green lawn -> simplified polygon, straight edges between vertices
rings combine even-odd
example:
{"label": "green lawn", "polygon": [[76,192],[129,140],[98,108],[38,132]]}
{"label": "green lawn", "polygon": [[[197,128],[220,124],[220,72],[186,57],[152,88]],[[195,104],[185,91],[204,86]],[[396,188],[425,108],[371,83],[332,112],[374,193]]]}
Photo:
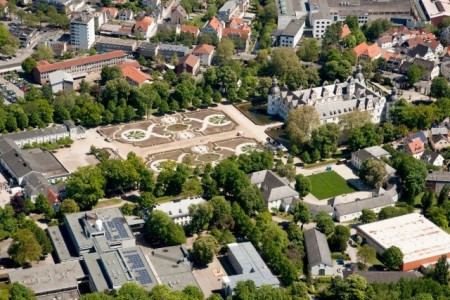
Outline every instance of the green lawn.
{"label": "green lawn", "polygon": [[104,200],[98,202],[98,203],[94,208],[96,209],[103,208],[116,205],[121,203],[122,201],[121,199],[115,198],[114,199]]}
{"label": "green lawn", "polygon": [[309,176],[307,177],[311,180],[312,189],[311,193],[319,200],[326,199],[339,195],[355,192],[355,191],[346,181],[346,180],[333,171],[328,171]]}

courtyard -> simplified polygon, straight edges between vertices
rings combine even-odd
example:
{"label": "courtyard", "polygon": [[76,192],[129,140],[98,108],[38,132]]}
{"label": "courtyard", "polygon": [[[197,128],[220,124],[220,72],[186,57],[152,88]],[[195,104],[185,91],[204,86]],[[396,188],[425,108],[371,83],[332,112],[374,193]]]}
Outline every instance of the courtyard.
{"label": "courtyard", "polygon": [[311,194],[320,200],[328,199],[339,195],[352,193],[356,191],[344,178],[334,171],[325,171],[320,173],[308,176],[311,182]]}
{"label": "courtyard", "polygon": [[237,155],[254,151],[262,150],[262,146],[254,139],[241,137],[237,137],[232,139],[214,142],[202,145],[196,145],[192,147],[187,147],[149,155],[146,159],[148,167],[156,172],[160,172],[161,170],[160,164],[165,161],[174,161],[179,163],[187,161],[194,167],[196,166],[203,167],[210,162],[213,166],[221,161],[235,154]]}
{"label": "courtyard", "polygon": [[107,138],[123,143],[127,143],[139,147],[148,147],[161,144],[192,139],[196,137],[209,136],[207,135],[217,134],[233,130],[236,126],[235,122],[223,112],[208,109],[191,112],[181,113],[159,117],[152,117],[145,121],[120,125],[104,127],[100,128],[100,133]]}

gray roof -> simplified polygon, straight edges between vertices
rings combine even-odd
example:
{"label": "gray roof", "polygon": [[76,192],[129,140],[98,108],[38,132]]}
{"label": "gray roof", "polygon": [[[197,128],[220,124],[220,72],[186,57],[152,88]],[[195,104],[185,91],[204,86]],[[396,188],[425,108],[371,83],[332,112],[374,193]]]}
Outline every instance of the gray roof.
{"label": "gray roof", "polygon": [[386,150],[379,146],[373,146],[363,149],[359,150],[361,159],[365,156],[363,155],[367,155],[367,158],[371,158],[369,157],[375,158],[379,158],[385,156],[390,156],[390,153],[386,151]]}
{"label": "gray roof", "polygon": [[280,34],[280,35],[294,37],[304,25],[305,21],[304,19],[293,19],[295,20],[291,20],[287,26]]}
{"label": "gray roof", "polygon": [[53,85],[58,84],[64,82],[73,82],[73,77],[71,73],[60,70],[56,71],[55,71],[49,74],[49,77],[50,85]]}
{"label": "gray roof", "polygon": [[37,129],[29,131],[24,131],[16,133],[13,133],[5,135],[5,137],[14,140],[14,141],[23,140],[51,135],[64,133],[68,131],[67,127],[62,125],[56,125],[58,126],[54,126],[41,129]]}
{"label": "gray roof", "polygon": [[433,164],[440,155],[440,154],[428,149],[426,149],[423,153],[421,157],[421,160],[425,161],[431,164]]}
{"label": "gray roof", "polygon": [[139,49],[152,50],[154,51],[155,50],[159,47],[159,44],[152,43],[148,42],[143,42],[139,45]]}
{"label": "gray roof", "polygon": [[73,258],[64,239],[63,235],[59,226],[49,226],[47,230],[55,250],[57,256],[60,261],[65,261],[70,259]]}
{"label": "gray roof", "polygon": [[319,264],[323,264],[329,266],[333,266],[332,258],[331,257],[331,253],[328,245],[326,236],[318,230],[314,228],[304,231],[304,237],[309,266],[315,266]]}
{"label": "gray roof", "polygon": [[133,46],[137,45],[137,41],[132,39],[125,39],[109,37],[101,36],[96,40],[96,44],[116,45]]}
{"label": "gray roof", "polygon": [[246,242],[242,243],[238,243],[228,244],[228,255],[233,257],[232,261],[239,265],[240,270],[235,270],[240,274],[228,276],[229,283],[228,284],[231,290],[233,289],[239,281],[252,280],[258,288],[263,285],[279,286],[279,281],[271,272],[254,247],[250,242]]}
{"label": "gray roof", "polygon": [[433,172],[428,174],[426,178],[426,181],[439,182],[443,182],[450,183],[450,172],[443,172],[433,171]]}
{"label": "gray roof", "polygon": [[183,252],[187,252],[182,245],[162,248],[154,249],[149,257],[152,266],[157,272],[156,276],[161,284],[166,284],[175,290],[182,290],[188,285],[199,286],[195,278],[192,273],[192,264]]}
{"label": "gray roof", "polygon": [[296,190],[289,186],[289,182],[286,178],[282,178],[277,175],[269,170],[264,170],[262,171],[255,172],[248,175],[252,184],[257,185],[261,190],[263,196],[267,203],[269,202],[282,199],[286,199],[288,201],[294,198],[300,196]]}
{"label": "gray roof", "polygon": [[[126,240],[134,240],[134,237],[122,214],[118,208],[107,208],[103,209],[95,210],[88,212],[80,212],[66,215],[66,224],[67,228],[73,237],[75,245],[80,250],[86,249],[87,250],[94,247],[94,239],[89,237],[85,234],[85,230],[90,234],[96,235],[97,233],[104,236],[106,245],[113,244]],[[102,220],[103,231],[99,231],[94,225],[96,220]],[[98,243],[102,243],[101,239],[99,239]],[[103,244],[99,246],[105,246]]]}
{"label": "gray roof", "polygon": [[79,261],[71,261],[66,263],[43,265],[27,269],[17,269],[8,271],[10,282],[17,282],[33,290],[37,295],[44,294],[55,291],[60,291],[73,289],[77,289],[79,280],[85,277],[85,274],[81,266]]}
{"label": "gray roof", "polygon": [[414,139],[419,138],[423,143],[427,143],[428,141],[426,132],[422,131],[421,131],[414,133],[409,136],[409,139],[414,140]]}
{"label": "gray roof", "polygon": [[164,44],[160,44],[159,50],[162,51],[168,51],[185,52],[185,53],[187,52],[189,48],[183,45]]}
{"label": "gray roof", "polygon": [[330,205],[323,205],[313,204],[305,201],[304,203],[308,208],[311,216],[314,217],[319,213],[323,211],[329,214],[331,214],[334,212],[334,208]]}
{"label": "gray roof", "polygon": [[32,174],[27,175],[25,179],[27,183],[25,186],[24,191],[25,191],[25,195],[29,197],[34,196],[36,196],[40,194],[46,195],[49,187],[51,186],[47,179],[40,173],[34,172],[30,173]]}
{"label": "gray roof", "polygon": [[232,0],[228,0],[230,1],[225,2],[223,6],[218,10],[218,13],[221,14],[227,13],[231,10],[235,8],[237,5],[236,1]]}
{"label": "gray roof", "polygon": [[365,278],[368,284],[381,283],[394,283],[398,282],[401,278],[408,279],[415,279],[423,277],[421,273],[417,271],[406,272],[398,271],[356,271],[344,270],[343,275],[345,280],[351,275],[357,275],[361,276]]}
{"label": "gray roof", "polygon": [[364,209],[371,209],[383,207],[392,205],[395,203],[394,198],[397,193],[395,188],[393,188],[381,195],[376,197],[372,197],[364,199],[357,199],[356,201],[344,203],[339,204],[334,207],[336,212],[337,217],[359,212],[360,212]]}
{"label": "gray roof", "polygon": [[431,128],[431,135],[438,135],[442,134],[443,135],[447,135],[449,131],[448,128],[444,127],[438,127],[434,128]]}
{"label": "gray roof", "polygon": [[91,283],[92,283],[97,291],[103,291],[107,289],[119,288],[124,284],[128,282],[135,282],[149,290],[157,284],[157,280],[140,247],[130,247],[104,253],[90,253],[83,256],[85,265],[89,274]]}

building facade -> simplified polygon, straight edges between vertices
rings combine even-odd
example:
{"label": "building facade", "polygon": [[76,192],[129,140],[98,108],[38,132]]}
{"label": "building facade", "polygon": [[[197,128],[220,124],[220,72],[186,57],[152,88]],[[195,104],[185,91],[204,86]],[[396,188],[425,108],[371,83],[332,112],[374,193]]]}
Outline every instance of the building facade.
{"label": "building facade", "polygon": [[70,32],[71,38],[70,43],[71,41],[72,46],[78,49],[88,50],[94,45],[95,41],[95,21],[93,16],[80,15],[73,18],[70,23]]}
{"label": "building facade", "polygon": [[273,84],[268,96],[268,104],[267,113],[270,115],[277,115],[285,119],[288,117],[290,111],[304,105],[309,105],[315,107],[319,115],[321,124],[332,123],[339,123],[340,117],[355,110],[368,111],[372,117],[372,122],[378,123],[386,119],[386,98],[366,85],[361,70],[360,65],[355,75],[344,82],[336,82],[332,84],[325,84],[320,87],[316,87],[294,91],[286,89],[282,91],[278,86],[278,82],[275,78]]}

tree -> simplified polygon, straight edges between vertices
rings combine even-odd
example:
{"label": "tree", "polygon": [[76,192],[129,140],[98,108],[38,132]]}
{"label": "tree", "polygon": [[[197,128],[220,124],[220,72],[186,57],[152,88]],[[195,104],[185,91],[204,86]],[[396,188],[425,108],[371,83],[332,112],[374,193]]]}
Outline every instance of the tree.
{"label": "tree", "polygon": [[204,300],[204,295],[202,291],[199,287],[191,285],[187,285],[183,290],[183,294],[190,300]]}
{"label": "tree", "polygon": [[324,34],[322,41],[323,45],[325,46],[337,44],[340,42],[342,35],[342,26],[340,22],[336,22],[327,27]]}
{"label": "tree", "polygon": [[433,97],[438,98],[449,97],[450,95],[450,87],[445,77],[439,76],[440,77],[435,77],[432,81],[432,83],[430,89],[430,96]]}
{"label": "tree", "polygon": [[79,206],[81,210],[89,210],[98,203],[98,200],[104,196],[104,188],[106,181],[99,167],[93,166],[87,166],[78,168],[74,173],[73,172],[67,184],[67,196],[72,199],[76,201]]}
{"label": "tree", "polygon": [[157,201],[154,196],[151,192],[142,192],[138,200],[139,209],[143,210],[152,209],[157,203]]}
{"label": "tree", "polygon": [[101,75],[101,80],[103,84],[105,84],[109,81],[116,79],[122,78],[123,75],[122,72],[121,68],[118,66],[114,66],[108,67],[110,66],[106,66],[102,68]]}
{"label": "tree", "polygon": [[308,289],[305,283],[301,281],[297,281],[288,287],[287,292],[292,298],[294,300],[306,300],[310,299],[308,293]]}
{"label": "tree", "polygon": [[323,211],[320,211],[316,216],[314,220],[316,224],[317,229],[318,229],[326,235],[328,236],[332,233],[333,233],[335,225],[333,220],[331,216],[327,213]]}
{"label": "tree", "polygon": [[40,194],[39,194],[35,201],[35,209],[37,213],[45,213],[49,208],[49,204],[48,200],[44,195]]}
{"label": "tree", "polygon": [[[19,40],[10,33],[6,26],[2,23],[0,23],[0,53],[1,53],[5,55],[10,56],[14,55],[19,46]],[[15,2],[13,1],[9,1],[8,4]],[[9,9],[9,4],[8,7]]]}
{"label": "tree", "polygon": [[361,216],[359,217],[359,221],[360,221],[364,224],[372,223],[377,221],[377,217],[376,213],[369,209],[363,209],[362,212]]}
{"label": "tree", "polygon": [[348,243],[350,236],[350,230],[345,226],[341,225],[337,225],[334,229],[334,231],[333,235],[329,238],[329,242],[331,250],[334,252],[339,252],[344,253],[347,248]]}
{"label": "tree", "polygon": [[34,58],[36,62],[37,61],[43,60],[50,61],[54,59],[55,54],[51,48],[42,44],[39,44],[36,48],[36,49],[32,55],[32,58]]}
{"label": "tree", "polygon": [[441,190],[439,194],[439,196],[437,200],[438,205],[442,205],[448,199],[450,192],[450,184],[445,184]]}
{"label": "tree", "polygon": [[371,158],[369,158],[361,164],[359,172],[359,176],[365,183],[374,188],[380,188],[385,182],[387,177],[387,173],[384,161],[382,161]]}
{"label": "tree", "polygon": [[399,174],[402,179],[402,185],[404,198],[408,200],[410,204],[414,201],[414,197],[420,193],[424,189],[425,185],[425,179],[428,173],[426,165],[422,161],[418,160],[411,156],[405,154],[401,154],[394,158],[393,167],[398,170]]}
{"label": "tree", "polygon": [[295,205],[292,212],[294,221],[296,223],[301,222],[302,224],[302,230],[304,224],[308,224],[310,221],[310,212],[308,206],[303,202],[299,202],[295,204]]}
{"label": "tree", "polygon": [[447,260],[447,256],[446,255],[442,255],[436,263],[432,272],[432,278],[436,281],[443,285],[447,286],[448,285],[448,281],[449,269],[450,266]]}
{"label": "tree", "polygon": [[347,24],[349,28],[352,32],[359,29],[359,22],[358,17],[353,15],[348,15],[350,16],[347,16],[344,22],[344,24]]}
{"label": "tree", "polygon": [[36,60],[32,57],[28,57],[23,61],[21,66],[25,73],[29,74],[30,75],[33,71],[37,64]]}
{"label": "tree", "polygon": [[319,58],[319,48],[317,42],[317,40],[312,38],[306,38],[302,40],[301,39],[300,45],[298,48],[297,53],[298,57],[303,61],[310,62],[317,62]]}
{"label": "tree", "polygon": [[65,199],[61,204],[60,209],[61,213],[66,214],[75,213],[80,211],[80,209],[77,203],[72,199]]}
{"label": "tree", "polygon": [[195,242],[194,242],[192,254],[194,259],[199,265],[203,266],[207,265],[212,262],[220,247],[216,239],[210,235],[207,234],[199,236]]}
{"label": "tree", "polygon": [[175,224],[173,220],[164,212],[155,210],[151,212],[145,224],[146,237],[150,242],[170,246],[179,245],[185,243],[186,239],[185,234],[183,228],[179,225]]}
{"label": "tree", "polygon": [[238,300],[247,300],[254,299],[253,296],[256,292],[256,287],[255,283],[251,280],[248,280],[244,281],[239,281],[236,285],[233,291],[234,295],[233,299]]}
{"label": "tree", "polygon": [[416,83],[421,80],[422,76],[423,76],[424,70],[421,66],[413,64],[414,65],[409,66],[407,70],[407,76],[408,82],[410,86],[414,85]]}
{"label": "tree", "polygon": [[152,192],[154,188],[155,185],[154,174],[151,170],[145,169],[140,174],[139,188],[141,192]]}
{"label": "tree", "polygon": [[367,263],[372,260],[376,257],[376,253],[375,249],[366,244],[364,245],[358,249],[357,255],[359,260],[366,266],[367,266]]}
{"label": "tree", "polygon": [[199,233],[199,232],[207,229],[213,216],[213,207],[208,201],[203,203],[190,205],[189,208],[189,214],[191,218],[190,229],[192,233]]}
{"label": "tree", "polygon": [[319,150],[321,157],[326,158],[330,157],[332,153],[336,152],[337,148],[337,142],[340,135],[340,129],[339,125],[335,124],[325,124],[313,130],[311,136],[311,142],[312,148]]}
{"label": "tree", "polygon": [[148,293],[146,289],[134,282],[129,282],[124,284],[123,284],[117,293],[117,299],[122,300],[129,300],[144,299],[148,299]]}
{"label": "tree", "polygon": [[234,221],[232,216],[232,212],[231,205],[223,196],[214,196],[209,202],[213,209],[213,213],[212,217],[210,221],[211,226],[221,229],[232,228],[234,225]]}
{"label": "tree", "polygon": [[432,191],[427,191],[422,195],[421,200],[422,208],[423,212],[425,212],[432,206],[433,206],[436,201],[436,194]]}
{"label": "tree", "polygon": [[403,264],[403,254],[401,250],[397,247],[396,246],[392,246],[390,247],[384,251],[381,257],[383,264],[389,269],[393,271],[401,270],[401,268]]}
{"label": "tree", "polygon": [[38,242],[31,231],[27,229],[21,229],[16,232],[12,237],[13,241],[8,249],[8,254],[13,261],[17,264],[21,266],[27,262],[35,261],[39,260],[41,255],[42,249]]}
{"label": "tree", "polygon": [[36,298],[33,291],[27,287],[17,282],[13,282],[12,285],[10,292],[10,298],[7,299],[16,300],[35,300]]}
{"label": "tree", "polygon": [[305,105],[298,108],[290,111],[287,121],[287,125],[286,129],[290,140],[292,145],[297,145],[297,147],[302,148],[302,146],[310,140],[310,136],[313,130],[318,127],[320,123],[320,119],[318,114],[314,106]]}
{"label": "tree", "polygon": [[230,38],[223,38],[219,43],[217,46],[214,57],[215,62],[219,65],[221,65],[226,61],[232,58],[233,55],[235,50],[235,46],[233,40]]}

